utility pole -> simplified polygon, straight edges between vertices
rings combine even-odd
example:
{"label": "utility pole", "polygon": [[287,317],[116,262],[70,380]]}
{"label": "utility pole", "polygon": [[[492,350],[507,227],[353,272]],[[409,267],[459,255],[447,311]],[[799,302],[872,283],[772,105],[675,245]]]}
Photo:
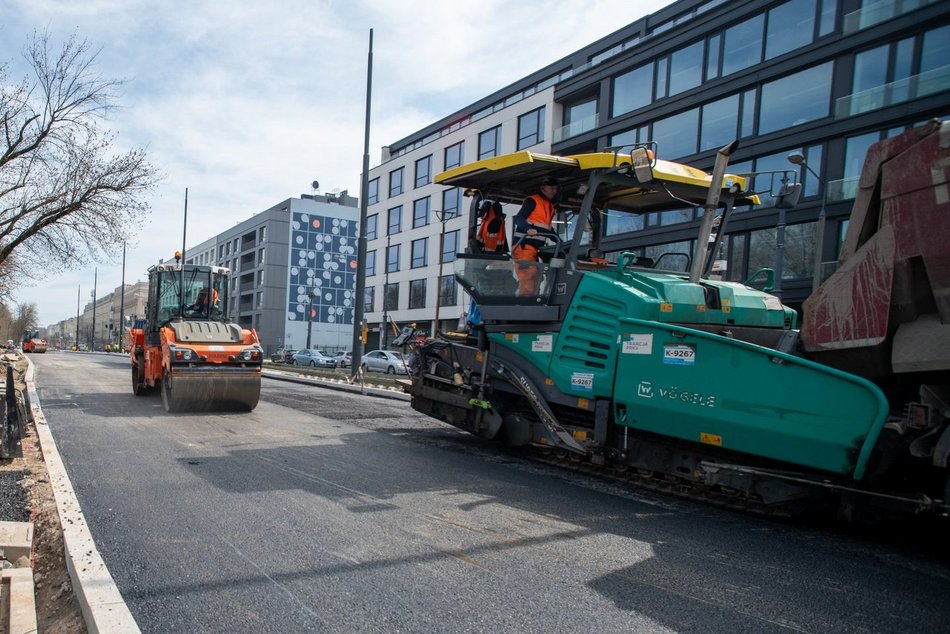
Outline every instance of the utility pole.
{"label": "utility pole", "polygon": [[120,322],[118,338],[118,342],[121,346],[125,332],[124,298],[125,290],[125,277],[126,255],[126,244],[124,241],[123,246],[122,277],[120,296]]}
{"label": "utility pole", "polygon": [[311,339],[313,319],[313,300],[316,289],[315,287],[310,287],[308,294],[308,308],[307,317],[308,315],[307,331],[306,348],[311,349]]}
{"label": "utility pole", "polygon": [[389,325],[388,320],[387,300],[388,286],[389,262],[391,242],[391,235],[387,235],[386,257],[385,268],[383,294],[383,315],[380,327],[380,338],[379,349],[384,350],[386,349],[387,334]]}
{"label": "utility pole", "polygon": [[94,274],[93,304],[92,321],[92,327],[90,351],[95,351],[96,322],[96,310],[97,274],[97,268],[96,266]]}
{"label": "utility pole", "polygon": [[77,289],[77,305],[76,328],[76,334],[74,344],[78,352],[79,347],[80,337],[80,317],[81,295],[81,285],[79,285]]}
{"label": "utility pole", "polygon": [[351,377],[355,378],[360,368],[363,349],[362,336],[362,327],[364,315],[367,242],[366,226],[367,222],[370,127],[372,80],[373,52],[373,29],[370,29],[367,68],[367,82],[364,133],[364,150],[362,164],[362,169],[360,203],[360,214],[357,256],[357,274],[354,311],[352,345],[353,362],[351,366]]}

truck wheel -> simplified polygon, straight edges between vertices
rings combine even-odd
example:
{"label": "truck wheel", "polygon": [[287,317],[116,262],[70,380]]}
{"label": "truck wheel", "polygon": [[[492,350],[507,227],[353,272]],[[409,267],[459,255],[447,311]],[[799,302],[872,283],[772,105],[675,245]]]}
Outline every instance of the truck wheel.
{"label": "truck wheel", "polygon": [[139,396],[145,395],[148,391],[148,386],[145,385],[144,378],[144,359],[137,356],[137,364],[131,366],[132,378],[132,390],[134,395]]}

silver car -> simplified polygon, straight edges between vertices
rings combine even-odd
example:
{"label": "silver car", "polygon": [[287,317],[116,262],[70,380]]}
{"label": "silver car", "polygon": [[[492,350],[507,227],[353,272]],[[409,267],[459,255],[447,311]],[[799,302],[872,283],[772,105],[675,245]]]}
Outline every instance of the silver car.
{"label": "silver car", "polygon": [[337,368],[337,363],[334,358],[328,357],[318,350],[302,349],[294,354],[292,364],[304,366],[326,368]]}
{"label": "silver car", "polygon": [[352,364],[352,353],[348,351],[340,352],[334,355],[333,359],[335,359],[339,367],[344,368],[349,368]]}
{"label": "silver car", "polygon": [[400,353],[386,350],[375,350],[362,355],[361,364],[364,371],[374,371],[385,372],[388,374],[408,374],[405,362]]}

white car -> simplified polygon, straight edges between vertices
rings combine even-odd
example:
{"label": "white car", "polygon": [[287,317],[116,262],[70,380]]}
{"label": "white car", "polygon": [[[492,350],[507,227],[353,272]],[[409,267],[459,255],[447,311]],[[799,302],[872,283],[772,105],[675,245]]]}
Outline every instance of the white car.
{"label": "white car", "polygon": [[385,350],[375,350],[364,354],[361,360],[361,365],[364,371],[375,371],[384,372],[388,374],[408,374],[405,362],[401,354],[397,352]]}

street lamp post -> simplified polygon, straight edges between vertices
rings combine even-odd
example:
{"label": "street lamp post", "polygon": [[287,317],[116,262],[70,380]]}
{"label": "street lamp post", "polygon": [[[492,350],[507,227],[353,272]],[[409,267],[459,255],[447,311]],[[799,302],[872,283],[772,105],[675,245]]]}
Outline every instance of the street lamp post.
{"label": "street lamp post", "polygon": [[804,156],[801,152],[792,152],[787,157],[788,161],[793,164],[801,166],[808,170],[816,179],[819,185],[821,196],[821,204],[816,229],[814,262],[813,269],[812,294],[816,291],[821,281],[824,233],[826,221],[826,202],[825,189],[821,178],[806,162]]}
{"label": "street lamp post", "polygon": [[311,340],[313,317],[313,303],[314,295],[317,290],[315,287],[311,287],[308,293],[308,306],[307,319],[308,317],[307,331],[306,348],[310,350],[311,344]]}
{"label": "street lamp post", "polygon": [[94,286],[92,294],[93,301],[92,302],[93,309],[92,316],[92,327],[90,351],[95,351],[96,325],[96,321],[97,283],[97,266],[94,273]]}
{"label": "street lamp post", "polygon": [[391,241],[391,236],[387,234],[387,241],[386,245],[384,282],[383,293],[383,314],[380,329],[380,336],[379,349],[386,350],[386,333],[388,329],[387,293],[388,286],[389,260],[390,245]]}
{"label": "street lamp post", "polygon": [[439,261],[436,289],[436,299],[434,327],[431,335],[436,336],[440,331],[441,286],[441,281],[443,272],[444,254],[444,242],[446,227],[446,222],[451,219],[457,217],[459,211],[455,210],[450,212],[435,210],[434,212],[438,218],[441,224],[441,228],[438,253]]}

